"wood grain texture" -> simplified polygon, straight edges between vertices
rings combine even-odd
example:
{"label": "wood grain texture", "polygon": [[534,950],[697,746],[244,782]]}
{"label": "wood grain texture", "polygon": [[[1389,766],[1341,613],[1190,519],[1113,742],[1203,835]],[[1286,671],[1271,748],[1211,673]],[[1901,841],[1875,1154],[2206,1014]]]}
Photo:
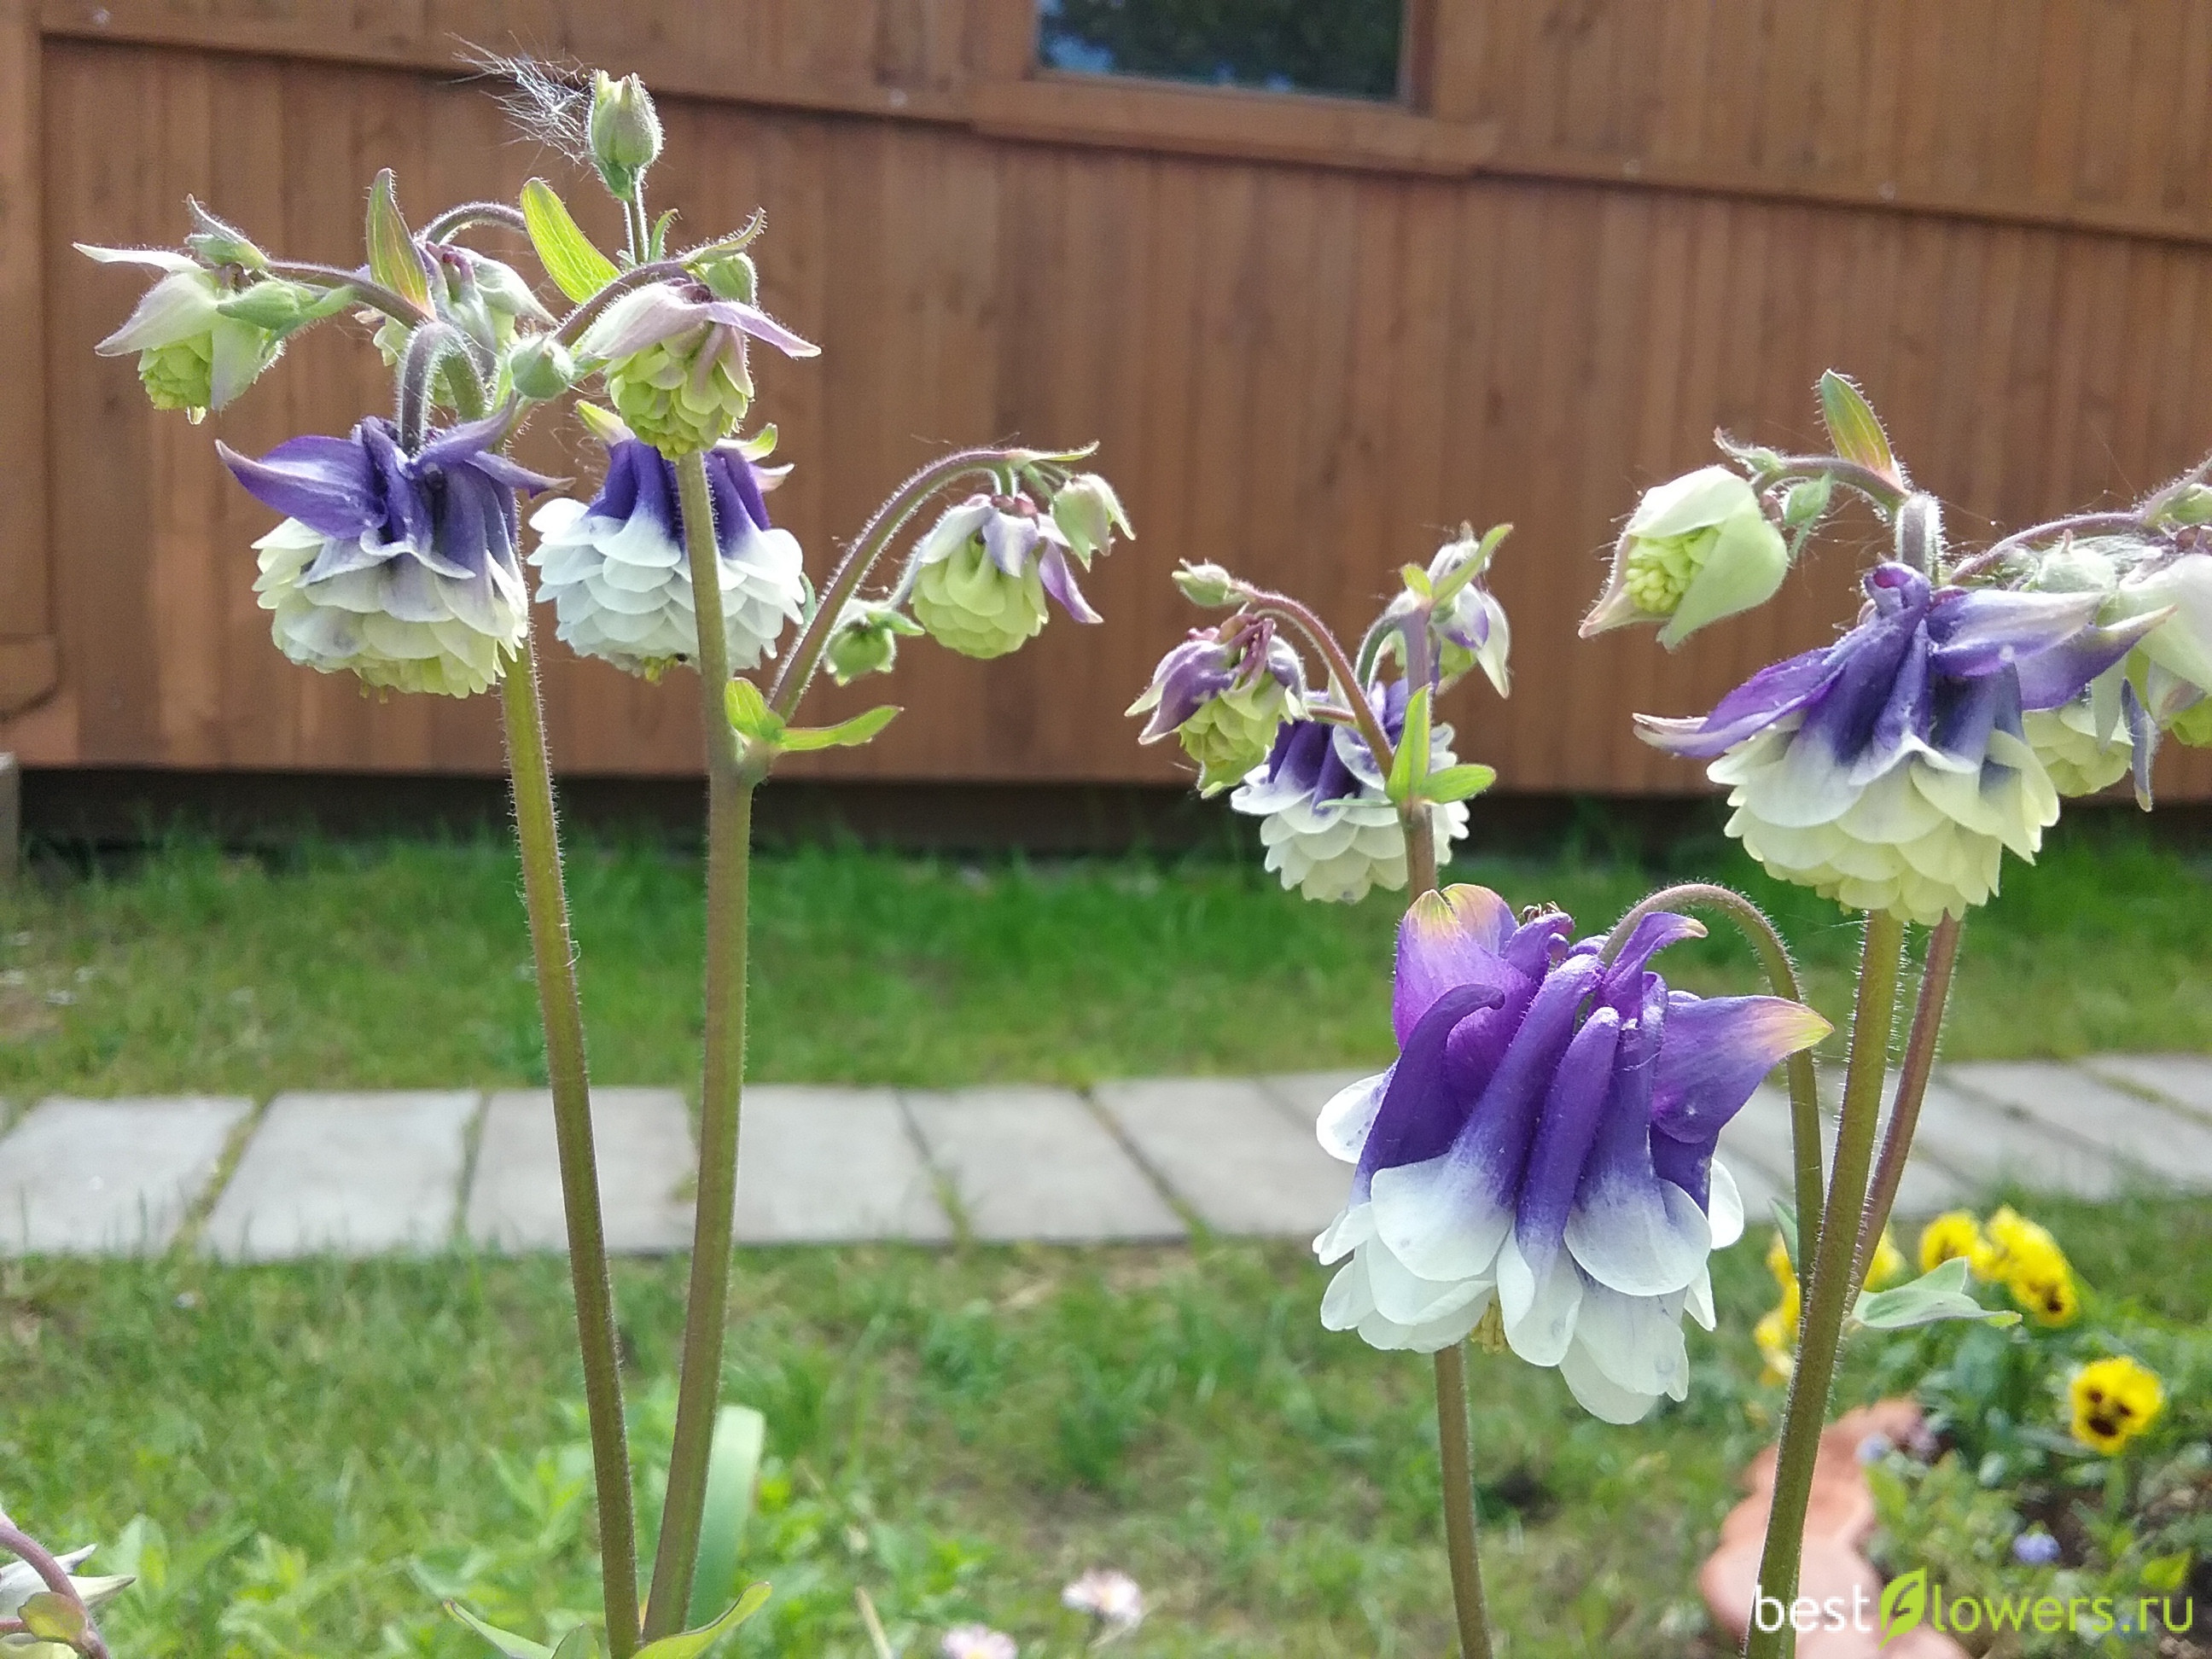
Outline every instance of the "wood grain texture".
{"label": "wood grain texture", "polygon": [[0,312],[16,342],[5,396],[0,396],[0,455],[9,458],[8,509],[0,517],[0,719],[27,710],[46,699],[58,682],[58,655],[52,634],[49,556],[44,236],[40,83],[42,64],[35,9],[27,0],[0,0]]}
{"label": "wood grain texture", "polygon": [[[591,8],[561,0],[319,8],[264,0],[112,3],[104,40],[82,8],[47,0],[40,122],[52,489],[69,507],[50,538],[63,690],[36,718],[0,729],[32,763],[494,772],[500,757],[492,703],[370,697],[278,659],[252,598],[251,542],[271,520],[220,472],[210,437],[255,453],[299,431],[339,431],[391,395],[375,355],[343,327],[312,334],[234,410],[197,429],[146,410],[128,365],[90,356],[137,289],[67,252],[70,240],[173,242],[189,191],[300,258],[356,260],[362,187],[389,163],[413,212],[574,169],[511,138],[483,93],[425,66],[452,33],[662,68],[669,149],[653,192],[700,234],[766,208],[765,300],[825,353],[805,364],[759,355],[760,407],[798,471],[770,502],[821,573],[884,491],[941,448],[1002,437],[1057,445],[1097,437],[1139,532],[1085,583],[1105,626],[1053,623],[1017,658],[980,665],[912,643],[897,678],[824,696],[823,718],[891,697],[908,712],[873,749],[809,759],[808,772],[889,779],[1164,781],[1178,776],[1172,749],[1140,750],[1120,712],[1195,617],[1165,580],[1178,558],[1213,558],[1309,595],[1343,629],[1361,627],[1402,562],[1424,558],[1462,520],[1516,523],[1497,580],[1516,625],[1513,701],[1471,684],[1447,704],[1463,757],[1494,763],[1510,789],[1685,793],[1700,775],[1636,743],[1628,714],[1696,711],[1765,660],[1825,639],[1850,608],[1862,516],[1771,605],[1668,657],[1645,634],[1575,641],[1615,525],[1642,487],[1710,459],[1712,428],[1815,442],[1812,381],[1830,363],[1861,374],[1917,477],[1954,501],[1962,537],[2142,489],[2212,447],[2202,386],[2212,323],[2211,247],[2157,227],[2212,228],[2206,91],[2212,28],[2186,0],[2030,0],[1926,9],[1903,0],[1635,0],[1438,5],[1425,72],[1430,106],[1461,128],[1493,125],[1511,170],[1342,167],[973,126],[973,108],[1052,89],[1006,86],[1019,33],[1004,0]],[[547,652],[556,760],[572,774],[683,775],[698,769],[695,699],[681,682],[650,686]],[[596,454],[574,431],[542,420],[525,458],[588,484]],[[2160,782],[2169,794],[2212,796],[2212,757],[2168,750]],[[2049,221],[1917,208],[1920,201],[2028,204]],[[586,228],[611,243],[616,219],[577,186]],[[1757,188],[1650,188],[1654,178],[1752,180]]]}

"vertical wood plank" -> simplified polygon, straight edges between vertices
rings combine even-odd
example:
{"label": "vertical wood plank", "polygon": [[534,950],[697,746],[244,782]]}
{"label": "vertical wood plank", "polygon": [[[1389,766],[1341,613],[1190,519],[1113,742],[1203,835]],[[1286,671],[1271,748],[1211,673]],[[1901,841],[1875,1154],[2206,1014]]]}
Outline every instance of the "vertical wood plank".
{"label": "vertical wood plank", "polygon": [[0,718],[29,708],[50,692],[57,678],[49,580],[48,450],[50,415],[44,274],[46,254],[41,101],[42,58],[35,0],[0,0],[0,312],[18,339],[29,343],[14,353],[8,395],[0,398],[0,452],[9,462],[9,504],[0,526]]}

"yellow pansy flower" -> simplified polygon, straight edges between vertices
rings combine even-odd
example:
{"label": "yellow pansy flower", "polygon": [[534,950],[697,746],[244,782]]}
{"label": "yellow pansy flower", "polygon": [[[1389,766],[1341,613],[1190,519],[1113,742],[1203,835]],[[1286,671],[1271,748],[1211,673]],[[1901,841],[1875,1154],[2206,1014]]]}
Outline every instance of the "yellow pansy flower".
{"label": "yellow pansy flower", "polygon": [[2108,1455],[2117,1453],[2157,1419],[2165,1401],[2159,1376],[2130,1358],[2113,1357],[2094,1361],[2075,1374],[2069,1385],[2073,1435],[2079,1442]]}
{"label": "yellow pansy flower", "polygon": [[1974,1266],[1990,1249],[1974,1215],[1966,1211],[1954,1211],[1936,1217],[1922,1231],[1917,1245],[1919,1262],[1923,1273],[1932,1272],[1947,1261],[1963,1257]]}

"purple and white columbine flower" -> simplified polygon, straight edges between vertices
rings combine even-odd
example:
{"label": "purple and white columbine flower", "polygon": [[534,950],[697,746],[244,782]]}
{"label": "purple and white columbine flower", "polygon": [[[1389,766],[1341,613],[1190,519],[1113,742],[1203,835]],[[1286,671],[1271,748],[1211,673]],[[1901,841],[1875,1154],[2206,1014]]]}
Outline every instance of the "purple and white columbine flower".
{"label": "purple and white columbine flower", "polygon": [[1742,1233],[1741,1198],[1714,1152],[1719,1133],[1775,1064],[1825,1036],[1828,1023],[1802,1006],[1774,997],[1705,999],[1672,990],[1647,964],[1659,949],[1705,931],[1694,920],[1661,912],[1642,919],[1609,965],[1595,938],[1569,945],[1572,919],[1554,910],[1519,921],[1495,892],[1462,884],[1417,899],[1400,927],[1393,1015],[1401,1056],[1389,1070],[1344,1089],[1322,1109],[1317,1129],[1324,1148],[1356,1168],[1349,1203],[1315,1243],[1322,1262],[1345,1261],[1322,1303],[1327,1328],[1355,1330],[1375,1347],[1433,1352],[1461,1341],[1495,1310],[1505,1344],[1528,1364],[1558,1368],[1578,1402],[1607,1422],[1638,1421],[1662,1395],[1684,1397],[1688,1362],[1680,1321],[1686,1310],[1708,1330],[1715,1324],[1706,1257]]}
{"label": "purple and white columbine flower", "polygon": [[[566,497],[546,501],[532,517],[540,541],[530,561],[543,572],[543,592],[556,605],[558,636],[580,654],[602,659],[630,673],[656,674],[671,661],[695,659],[699,647],[691,576],[674,465],[647,444],[626,437],[611,444],[606,477],[589,506]],[[800,546],[789,532],[771,527],[757,471],[738,447],[725,444],[706,453],[705,464],[713,495],[726,637],[732,667],[751,668],[769,654],[786,621],[799,621],[807,596]]]}
{"label": "purple and white columbine flower", "polygon": [[1963,914],[1996,892],[2004,849],[2032,861],[2058,811],[2058,793],[2022,731],[2026,712],[2061,708],[2118,660],[2163,611],[2106,628],[2094,626],[2100,595],[1934,587],[1911,567],[1886,562],[1863,580],[1869,603],[1838,642],[1771,665],[1735,690],[1704,720],[1638,719],[1644,739],[1678,755],[1713,760],[1707,775],[1731,787],[1729,830],[1774,876],[1810,886],[1850,908],[1889,911],[1923,926]]}
{"label": "purple and white columbine flower", "polygon": [[1458,538],[1441,547],[1427,569],[1431,584],[1443,584],[1471,561],[1480,561],[1475,571],[1437,608],[1431,623],[1439,647],[1439,665],[1446,676],[1455,678],[1479,665],[1500,697],[1510,696],[1510,627],[1505,608],[1487,586],[1486,576],[1498,545],[1493,539],[1487,550],[1469,527],[1463,527]]}
{"label": "purple and white columbine flower", "polygon": [[1200,792],[1210,795],[1230,787],[1267,757],[1282,721],[1303,717],[1304,685],[1300,659],[1268,618],[1241,615],[1223,626],[1195,630],[1162,659],[1146,690],[1125,713],[1150,714],[1139,742],[1150,744],[1174,734],[1200,769]]}
{"label": "purple and white columbine flower", "polygon": [[1041,631],[1047,619],[1048,593],[1078,623],[1095,624],[1103,620],[1078,589],[1068,560],[1073,553],[1088,569],[1089,554],[1074,547],[1059,522],[1026,496],[977,494],[949,508],[919,541],[914,552],[911,606],[915,618],[940,643],[964,656],[987,659],[1011,653]]}
{"label": "purple and white columbine flower", "polygon": [[[1267,868],[1279,874],[1282,884],[1316,901],[1356,902],[1375,886],[1398,891],[1407,880],[1406,844],[1397,810],[1386,795],[1383,776],[1356,728],[1304,719],[1283,725],[1267,757],[1229,798],[1233,810],[1261,818]],[[1393,743],[1402,731],[1409,691],[1403,679],[1374,686],[1369,699]],[[1452,842],[1467,835],[1469,811],[1463,801],[1432,805],[1437,863],[1449,861]],[[1449,746],[1451,728],[1441,724],[1432,727],[1431,763],[1439,770],[1456,763]]]}
{"label": "purple and white columbine flower", "polygon": [[272,637],[289,659],[327,673],[349,670],[371,686],[465,696],[496,683],[526,634],[528,599],[518,562],[517,489],[536,492],[556,483],[492,451],[507,422],[497,415],[435,434],[412,455],[404,450],[390,422],[363,419],[347,437],[304,436],[285,441],[257,462],[218,444],[222,458],[247,491],[288,517],[259,541],[259,605],[272,612]]}
{"label": "purple and white columbine flower", "polygon": [[793,357],[813,357],[819,350],[754,305],[716,295],[702,284],[688,282],[653,283],[618,297],[586,330],[576,345],[580,356],[605,362],[605,384],[617,411],[636,436],[673,458],[709,449],[743,418],[753,394],[746,350],[748,338],[759,339]]}

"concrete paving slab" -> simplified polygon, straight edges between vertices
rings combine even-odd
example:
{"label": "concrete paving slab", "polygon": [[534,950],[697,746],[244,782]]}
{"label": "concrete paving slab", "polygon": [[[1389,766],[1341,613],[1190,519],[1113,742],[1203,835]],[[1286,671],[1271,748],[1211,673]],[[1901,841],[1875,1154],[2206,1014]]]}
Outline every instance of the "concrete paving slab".
{"label": "concrete paving slab", "polygon": [[156,1252],[168,1246],[185,1215],[214,1177],[228,1138],[252,1112],[252,1102],[236,1097],[181,1097],[105,1099],[48,1098],[32,1109],[0,1142],[0,1255],[58,1254],[120,1255]]}
{"label": "concrete paving slab", "polygon": [[938,1195],[936,1182],[895,1090],[757,1085],[746,1089],[742,1118],[736,1232],[744,1243],[841,1243],[890,1240],[944,1243],[956,1234]]}
{"label": "concrete paving slab", "polygon": [[1955,1087],[1973,1092],[2038,1128],[2135,1166],[2157,1184],[2212,1189],[2212,1126],[2102,1081],[2077,1067],[2051,1064],[1987,1062],[1947,1067],[1944,1079]]}
{"label": "concrete paving slab", "polygon": [[[595,1151],[607,1249],[618,1255],[675,1254],[690,1248],[693,1206],[686,1194],[696,1168],[685,1099],[678,1090],[600,1086],[591,1091]],[[544,1090],[497,1091],[487,1103],[476,1165],[465,1212],[465,1231],[480,1247],[512,1251],[566,1251],[567,1236],[551,1093]]]}
{"label": "concrete paving slab", "polygon": [[2079,1142],[2049,1133],[2033,1120],[2002,1109],[1978,1094],[1949,1086],[1948,1067],[1930,1081],[1916,1138],[1916,1157],[1922,1150],[1962,1176],[1975,1192],[2006,1182],[2101,1202],[2142,1182],[2142,1177],[2124,1164]]}
{"label": "concrete paving slab", "polygon": [[482,1101],[474,1090],[287,1093],[273,1100],[210,1218],[204,1241],[207,1249],[228,1259],[249,1261],[280,1261],[325,1253],[353,1256],[444,1249],[450,1243],[459,1206],[466,1131]]}
{"label": "concrete paving slab", "polygon": [[906,1091],[902,1097],[929,1158],[951,1181],[974,1237],[992,1241],[1085,1242],[1182,1238],[1188,1228],[1117,1140],[1073,1091],[1017,1086],[974,1089],[945,1093]]}
{"label": "concrete paving slab", "polygon": [[2164,1101],[2185,1109],[2204,1121],[2212,1122],[2212,1055],[2172,1054],[2099,1056],[2084,1062],[2088,1070],[2124,1085],[2156,1095]]}
{"label": "concrete paving slab", "polygon": [[1385,1067],[1377,1066],[1358,1069],[1270,1075],[1257,1079],[1263,1091],[1310,1137],[1322,1109],[1331,1097],[1350,1084],[1375,1075]]}
{"label": "concrete paving slab", "polygon": [[1347,1199],[1352,1170],[1322,1151],[1310,1129],[1286,1114],[1282,1102],[1255,1079],[1185,1079],[1122,1081],[1100,1085],[1092,1095],[1157,1176],[1211,1228],[1229,1235],[1311,1237],[1328,1224]]}
{"label": "concrete paving slab", "polygon": [[[1721,1150],[1746,1193],[1747,1215],[1758,1216],[1741,1164],[1753,1164],[1785,1199],[1794,1193],[1794,1155],[1791,1148],[1789,1096],[1784,1087],[1765,1084],[1722,1133]],[[1899,1183],[1894,1213],[1900,1223],[1923,1220],[1965,1200],[1970,1183],[1960,1172],[1944,1165],[1923,1137],[1918,1134]],[[1832,1169],[1837,1120],[1824,1111],[1821,1121],[1824,1169]],[[1884,1117],[1894,1103],[1895,1075],[1891,1074]]]}

